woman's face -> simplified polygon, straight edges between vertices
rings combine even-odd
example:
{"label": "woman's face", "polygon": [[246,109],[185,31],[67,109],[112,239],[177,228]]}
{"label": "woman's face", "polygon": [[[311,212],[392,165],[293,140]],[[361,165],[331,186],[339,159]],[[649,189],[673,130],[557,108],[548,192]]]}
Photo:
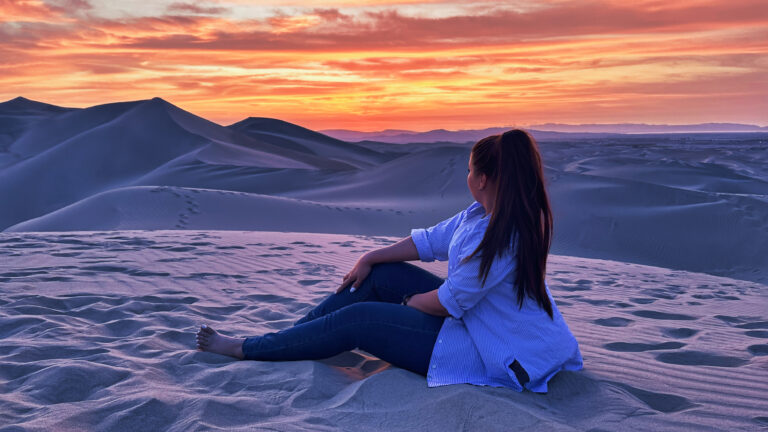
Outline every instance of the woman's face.
{"label": "woman's face", "polygon": [[480,196],[480,188],[484,186],[484,181],[485,175],[478,173],[475,169],[473,165],[472,154],[470,153],[468,168],[468,172],[467,181],[468,187],[474,199],[479,202],[481,201]]}

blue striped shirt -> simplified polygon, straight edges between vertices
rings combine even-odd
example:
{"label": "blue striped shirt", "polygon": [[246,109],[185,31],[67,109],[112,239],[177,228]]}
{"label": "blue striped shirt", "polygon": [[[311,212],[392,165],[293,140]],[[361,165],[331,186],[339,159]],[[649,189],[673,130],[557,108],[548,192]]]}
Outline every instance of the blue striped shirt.
{"label": "blue striped shirt", "polygon": [[509,250],[493,261],[484,287],[478,278],[480,253],[465,263],[459,263],[474,251],[484,236],[490,217],[480,203],[474,201],[468,208],[430,228],[412,230],[411,235],[421,261],[428,262],[436,260],[449,262],[448,276],[438,290],[439,301],[450,314],[443,323],[431,356],[427,381],[429,387],[463,383],[511,388],[520,391],[524,390],[510,366],[516,359],[531,379],[523,387],[536,392],[547,392],[547,381],[561,370],[580,370],[583,363],[578,344],[559,311],[545,282],[553,310],[554,320],[532,299],[525,297],[522,308],[518,306],[515,282],[516,268],[516,252]]}

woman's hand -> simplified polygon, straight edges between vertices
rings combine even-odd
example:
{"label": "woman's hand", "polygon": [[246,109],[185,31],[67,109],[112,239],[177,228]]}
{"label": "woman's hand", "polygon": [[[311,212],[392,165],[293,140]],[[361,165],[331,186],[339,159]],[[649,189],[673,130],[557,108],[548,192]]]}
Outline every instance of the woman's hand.
{"label": "woman's hand", "polygon": [[365,253],[357,262],[350,272],[344,276],[342,284],[337,288],[336,293],[339,293],[351,284],[353,284],[350,291],[353,292],[358,288],[368,275],[370,273],[372,265],[367,257]]}

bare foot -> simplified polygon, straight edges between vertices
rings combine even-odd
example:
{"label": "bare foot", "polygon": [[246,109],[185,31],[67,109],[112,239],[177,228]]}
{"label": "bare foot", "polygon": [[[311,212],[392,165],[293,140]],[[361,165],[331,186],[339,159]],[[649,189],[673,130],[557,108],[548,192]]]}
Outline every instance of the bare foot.
{"label": "bare foot", "polygon": [[242,345],[245,339],[243,338],[235,338],[222,335],[217,332],[203,323],[196,335],[197,345],[198,350],[231,356],[241,360],[245,358],[242,349]]}

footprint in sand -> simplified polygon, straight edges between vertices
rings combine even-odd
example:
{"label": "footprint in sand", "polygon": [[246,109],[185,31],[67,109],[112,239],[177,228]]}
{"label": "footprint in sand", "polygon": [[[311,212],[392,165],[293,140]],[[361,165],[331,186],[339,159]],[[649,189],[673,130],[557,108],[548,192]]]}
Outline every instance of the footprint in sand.
{"label": "footprint in sand", "polygon": [[296,276],[300,273],[295,269],[273,269],[274,272],[282,276]]}
{"label": "footprint in sand", "polygon": [[215,243],[198,241],[196,242],[192,242],[187,244],[187,245],[192,246],[211,246]]}
{"label": "footprint in sand", "polygon": [[46,274],[49,272],[41,270],[31,271],[26,271],[20,270],[22,271],[10,272],[0,273],[0,278],[21,278],[34,275],[41,274]]}
{"label": "footprint in sand", "polygon": [[759,321],[755,322],[747,323],[736,325],[737,328],[748,329],[768,329],[768,321]]}
{"label": "footprint in sand", "polygon": [[566,281],[560,288],[565,291],[587,291],[593,288],[591,286],[593,282],[589,280],[584,279],[580,279],[575,281]]}
{"label": "footprint in sand", "polygon": [[747,347],[747,349],[752,355],[757,356],[763,356],[768,355],[768,344],[758,344]]}
{"label": "footprint in sand", "polygon": [[324,282],[324,280],[299,280],[298,283],[304,286],[309,286],[314,285],[321,282]]}
{"label": "footprint in sand", "polygon": [[692,316],[688,315],[648,310],[640,310],[632,312],[632,314],[638,316],[646,318],[654,319],[667,320],[696,320],[699,318]]}
{"label": "footprint in sand", "polygon": [[93,266],[85,266],[80,269],[85,270],[77,273],[81,275],[93,275],[97,272],[112,272],[128,274],[132,276],[149,277],[157,276],[162,277],[170,276],[170,274],[166,272],[153,272],[139,269],[109,265],[97,265]]}
{"label": "footprint in sand", "polygon": [[634,322],[633,320],[619,317],[613,317],[609,318],[603,318],[594,320],[593,323],[603,326],[610,327],[625,327]]}
{"label": "footprint in sand", "polygon": [[698,330],[687,328],[662,328],[662,334],[669,337],[681,339],[690,337],[698,333]]}
{"label": "footprint in sand", "polygon": [[744,322],[744,319],[739,317],[734,317],[722,315],[716,315],[713,317],[729,324],[740,324]]}
{"label": "footprint in sand", "polygon": [[677,298],[680,292],[670,292],[675,291],[670,288],[664,289],[645,289],[641,291],[642,294],[659,299],[664,299],[671,300]]}
{"label": "footprint in sand", "polygon": [[587,303],[596,306],[602,306],[607,305],[614,304],[613,300],[600,299],[578,298],[577,300],[581,302]]}
{"label": "footprint in sand", "polygon": [[209,272],[201,272],[197,273],[192,273],[186,276],[180,276],[176,279],[191,279],[195,280],[204,279],[247,279],[247,276],[243,275],[235,274],[229,274]]}
{"label": "footprint in sand", "polygon": [[630,301],[637,304],[649,304],[654,302],[658,300],[655,298],[631,298]]}
{"label": "footprint in sand", "polygon": [[686,344],[678,342],[666,342],[651,344],[643,343],[612,342],[602,346],[611,351],[622,352],[642,352],[656,350],[660,350],[677,349],[685,346]]}
{"label": "footprint in sand", "polygon": [[671,394],[654,392],[649,391],[634,387],[624,383],[611,381],[605,381],[609,384],[621,388],[646,405],[653,410],[664,413],[671,413],[680,411],[697,406],[693,403],[684,397]]}
{"label": "footprint in sand", "polygon": [[196,249],[195,247],[189,246],[178,246],[180,247],[176,247],[168,248],[167,251],[176,252],[186,252],[191,251]]}
{"label": "footprint in sand", "polygon": [[688,366],[704,366],[727,367],[739,367],[749,362],[747,360],[737,357],[720,355],[701,351],[680,351],[676,352],[667,352],[656,355],[656,360],[664,363]]}
{"label": "footprint in sand", "polygon": [[746,336],[758,338],[768,338],[768,331],[760,330],[754,330],[750,331],[747,331],[744,333]]}

